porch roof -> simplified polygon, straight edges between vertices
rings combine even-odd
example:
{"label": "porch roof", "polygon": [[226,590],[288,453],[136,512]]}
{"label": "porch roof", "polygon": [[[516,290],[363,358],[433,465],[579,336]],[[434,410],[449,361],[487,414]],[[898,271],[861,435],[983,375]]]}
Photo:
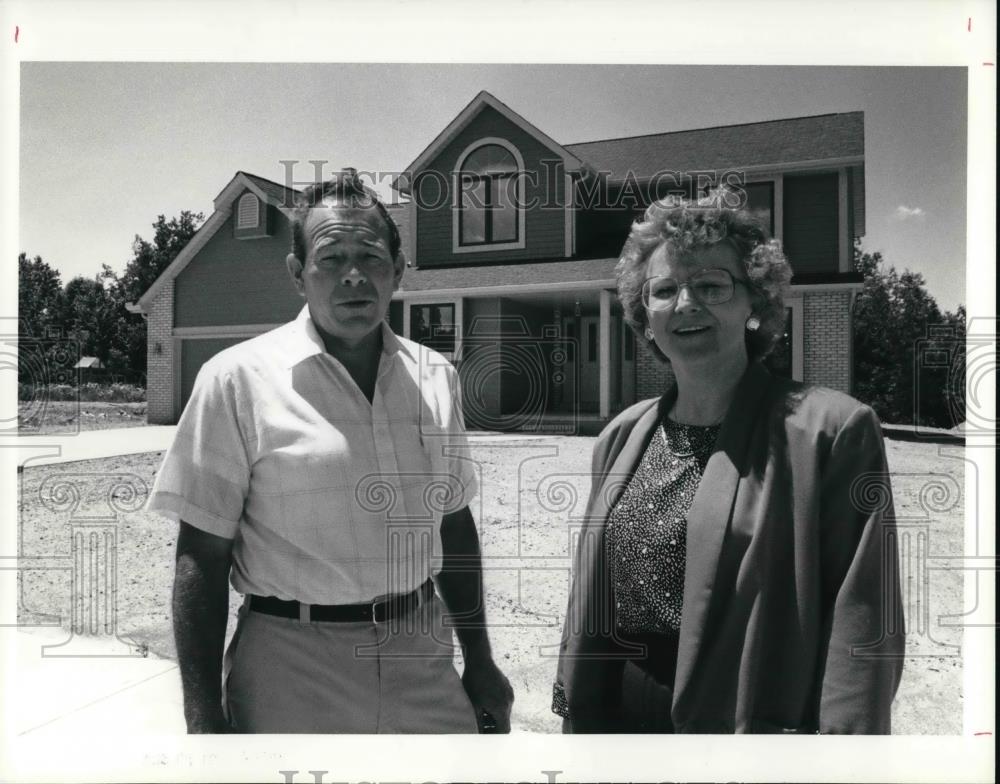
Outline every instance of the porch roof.
{"label": "porch roof", "polygon": [[564,284],[568,286],[577,283],[611,281],[615,279],[614,268],[618,258],[601,258],[493,265],[469,265],[434,268],[408,269],[404,274],[400,290],[402,295],[413,292],[455,289],[469,289],[502,286],[525,286],[551,284]]}

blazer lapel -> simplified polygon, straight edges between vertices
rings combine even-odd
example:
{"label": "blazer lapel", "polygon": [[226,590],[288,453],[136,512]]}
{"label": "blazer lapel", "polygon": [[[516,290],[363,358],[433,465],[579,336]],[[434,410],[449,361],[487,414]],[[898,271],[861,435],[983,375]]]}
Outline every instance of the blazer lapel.
{"label": "blazer lapel", "polygon": [[570,591],[557,679],[563,684],[572,713],[607,710],[608,702],[617,691],[613,675],[609,675],[608,669],[614,669],[621,656],[615,652],[615,638],[608,626],[612,619],[610,608],[606,603],[609,597],[604,554],[604,530],[608,513],[621,494],[641,457],[659,417],[657,405],[651,405],[635,422],[620,443],[611,444],[605,463],[608,467],[604,475],[592,477],[594,484],[579,541],[576,545],[575,572]]}
{"label": "blazer lapel", "polygon": [[746,470],[749,439],[758,418],[758,410],[770,376],[760,363],[752,362],[737,389],[722,426],[714,451],[707,464],[687,518],[686,558],[683,603],[678,658],[674,687],[675,708],[684,701],[705,635],[705,627],[717,574],[717,568],[741,475]]}
{"label": "blazer lapel", "polygon": [[[639,418],[620,444],[612,445],[608,454],[609,467],[603,475],[592,477],[597,486],[592,493],[576,550],[575,571],[567,613],[567,625],[576,624],[576,628],[590,627],[594,624],[601,629],[610,619],[602,602],[610,595],[604,582],[608,577],[604,561],[604,530],[609,512],[623,491],[643,453],[651,432],[659,418],[657,405],[652,405]],[[575,643],[583,645],[583,638],[578,638]],[[591,642],[595,641],[602,635],[597,635]]]}
{"label": "blazer lapel", "polygon": [[605,475],[600,478],[601,484],[598,494],[594,497],[592,510],[588,516],[588,525],[604,527],[608,514],[622,493],[641,459],[653,431],[659,420],[661,406],[652,405],[636,422],[624,444]]}
{"label": "blazer lapel", "polygon": [[[592,604],[600,597],[608,597],[608,591],[601,583],[609,577],[604,566],[604,532],[608,514],[624,490],[644,452],[652,431],[659,419],[658,406],[652,405],[636,422],[616,455],[611,460],[610,469],[601,477],[594,477],[594,481],[600,483],[596,493],[592,498],[581,535],[585,548],[577,550],[580,554],[576,579],[579,583],[571,598],[570,610],[581,613],[580,618],[601,618],[600,608]],[[574,598],[581,603],[574,608]]]}

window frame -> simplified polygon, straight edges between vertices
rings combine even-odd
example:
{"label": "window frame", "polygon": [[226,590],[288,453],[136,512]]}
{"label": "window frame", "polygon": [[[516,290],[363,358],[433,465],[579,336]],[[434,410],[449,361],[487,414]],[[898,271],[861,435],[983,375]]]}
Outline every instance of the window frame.
{"label": "window frame", "polygon": [[776,173],[772,174],[747,174],[743,185],[771,184],[771,191],[772,203],[771,210],[772,238],[784,243],[783,230],[783,173]]}
{"label": "window frame", "polygon": [[[465,180],[470,180],[484,184],[484,204],[482,208],[484,216],[484,234],[486,238],[480,242],[464,240],[465,218],[468,208],[463,203],[459,208],[459,241],[462,248],[488,246],[516,242],[520,234],[519,216],[515,208],[514,213],[514,239],[506,239],[496,240],[492,239],[494,223],[493,219],[496,211],[495,194],[498,190],[509,185],[499,185],[519,177],[518,172],[490,173],[479,175],[467,173],[463,171],[460,175],[460,181],[464,187],[461,196],[464,192]],[[521,198],[517,192],[514,198],[519,202]],[[515,188],[519,189],[519,183],[515,183]]]}
{"label": "window frame", "polygon": [[[525,249],[525,171],[524,160],[518,149],[509,140],[499,137],[482,137],[466,147],[458,157],[453,172],[453,196],[452,203],[453,221],[453,253],[476,253]],[[486,241],[473,243],[463,241],[463,228],[465,208],[462,202],[463,188],[467,177],[474,177],[480,181],[488,183],[491,195],[497,181],[515,179],[515,203],[514,209],[515,240],[489,241],[493,206],[485,207]],[[512,155],[517,168],[516,172],[500,172],[481,175],[468,174],[463,170],[467,160],[476,150],[489,145],[497,145]]]}
{"label": "window frame", "polygon": [[414,342],[419,343],[413,332],[415,326],[412,322],[413,307],[430,306],[444,307],[449,306],[453,308],[454,330],[454,346],[451,356],[444,354],[445,358],[456,367],[460,364],[461,359],[463,331],[462,326],[464,318],[464,298],[460,297],[451,298],[431,295],[425,296],[400,297],[404,305],[403,312],[403,337]]}

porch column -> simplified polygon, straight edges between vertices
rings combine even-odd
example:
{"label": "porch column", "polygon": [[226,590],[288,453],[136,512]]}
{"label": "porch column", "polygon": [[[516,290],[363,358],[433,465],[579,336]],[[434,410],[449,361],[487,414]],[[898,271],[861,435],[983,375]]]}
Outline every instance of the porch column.
{"label": "porch column", "polygon": [[783,190],[783,174],[778,173],[775,177],[773,195],[774,200],[773,205],[774,238],[784,243],[783,208],[784,201]]}
{"label": "porch column", "polygon": [[599,411],[601,418],[608,418],[610,414],[611,376],[610,358],[611,354],[611,291],[602,288],[600,292],[599,362]]}
{"label": "porch column", "polygon": [[849,227],[848,210],[849,206],[848,193],[848,178],[846,168],[841,168],[838,173],[838,231],[839,241],[838,245],[839,255],[839,272],[849,272],[851,268],[852,239],[849,235]]}
{"label": "porch column", "polygon": [[459,297],[455,300],[454,317],[455,339],[453,360],[453,364],[457,364],[462,356],[462,347],[464,328],[464,297]]}

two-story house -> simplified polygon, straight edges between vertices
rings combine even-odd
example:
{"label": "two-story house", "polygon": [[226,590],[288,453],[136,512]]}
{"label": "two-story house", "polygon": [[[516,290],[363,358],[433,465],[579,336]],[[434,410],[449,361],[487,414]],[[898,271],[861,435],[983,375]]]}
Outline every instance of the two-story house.
{"label": "two-story house", "polygon": [[[400,202],[392,207],[409,265],[390,310],[390,322],[399,334],[431,345],[457,364],[462,375],[465,410],[470,427],[591,432],[633,401],[659,394],[669,372],[638,346],[624,323],[614,292],[614,266],[630,225],[653,197],[696,196],[722,181],[740,187],[750,207],[783,243],[795,273],[787,296],[786,340],[770,361],[773,371],[846,391],[851,387],[851,304],[862,283],[852,268],[853,241],[864,234],[864,119],[860,111],[561,145],[487,92],[481,92],[393,182]],[[282,185],[240,171],[215,200],[215,212],[188,245],[136,304],[149,318],[149,422],[176,422],[201,364],[219,350],[293,318],[302,303],[287,279],[284,260],[291,243],[287,214],[294,193]]]}

